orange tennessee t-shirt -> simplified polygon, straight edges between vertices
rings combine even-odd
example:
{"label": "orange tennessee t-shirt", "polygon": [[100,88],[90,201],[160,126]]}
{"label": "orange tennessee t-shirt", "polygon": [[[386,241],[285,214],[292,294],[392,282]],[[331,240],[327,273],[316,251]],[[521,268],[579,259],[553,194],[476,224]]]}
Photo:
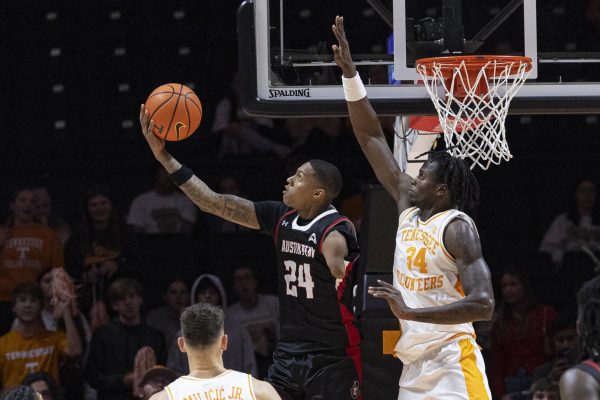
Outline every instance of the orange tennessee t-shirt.
{"label": "orange tennessee t-shirt", "polygon": [[0,338],[0,386],[4,388],[10,388],[21,384],[23,380],[29,373],[42,371],[47,373],[58,381],[59,375],[59,363],[61,355],[67,351],[67,338],[64,332],[57,331],[55,332],[45,330],[34,337],[30,338],[23,337],[19,331],[12,331]]}
{"label": "orange tennessee t-shirt", "polygon": [[39,225],[32,225],[28,226],[16,226],[11,228],[9,237],[5,242],[1,250],[0,265],[0,301],[10,301],[13,290],[21,283],[34,281],[37,276],[44,268],[63,266],[64,262],[63,247],[55,231],[50,228]]}

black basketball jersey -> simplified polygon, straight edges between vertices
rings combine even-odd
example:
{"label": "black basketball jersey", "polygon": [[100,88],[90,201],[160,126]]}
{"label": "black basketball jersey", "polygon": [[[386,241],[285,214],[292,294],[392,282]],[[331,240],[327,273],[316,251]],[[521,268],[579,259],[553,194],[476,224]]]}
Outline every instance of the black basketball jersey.
{"label": "black basketball jersey", "polygon": [[[297,212],[278,202],[260,202],[255,204],[256,213],[262,230],[274,237],[277,253],[278,288],[280,303],[280,338],[279,348],[290,353],[301,353],[340,350],[360,343],[360,337],[352,310],[352,292],[355,281],[355,272],[352,261],[356,258],[358,246],[355,231],[351,222],[332,207],[308,222],[300,220]],[[338,231],[345,237],[348,245],[348,263],[345,276],[342,280],[337,282],[326,263],[322,250],[323,241],[332,231]]]}

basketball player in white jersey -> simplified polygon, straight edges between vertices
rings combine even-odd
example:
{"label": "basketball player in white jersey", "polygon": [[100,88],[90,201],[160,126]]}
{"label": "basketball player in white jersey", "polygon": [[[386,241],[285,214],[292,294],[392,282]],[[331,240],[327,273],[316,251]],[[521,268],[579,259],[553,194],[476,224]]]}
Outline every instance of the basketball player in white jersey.
{"label": "basketball player in white jersey", "polygon": [[210,399],[217,400],[280,400],[280,396],[269,383],[255,379],[251,375],[223,368],[222,352],[227,349],[227,337],[224,333],[224,315],[221,309],[206,303],[199,303],[186,308],[180,318],[183,337],[178,337],[178,344],[181,351],[187,354],[190,370],[190,374],[179,378],[151,397],[150,400],[186,400],[190,399],[199,400]]}
{"label": "basketball player in white jersey", "polygon": [[355,136],[381,183],[395,200],[400,213],[393,270],[393,286],[379,280],[380,286],[368,288],[372,295],[387,300],[391,309],[400,321],[401,336],[395,348],[395,355],[405,363],[399,383],[399,399],[491,399],[482,357],[474,338],[473,321],[491,319],[494,306],[493,293],[489,269],[482,256],[479,237],[474,222],[462,211],[476,205],[479,192],[478,184],[465,162],[442,151],[432,154],[414,179],[401,172],[385,139],[378,119],[366,95],[366,91],[353,63],[344,30],[343,18],[338,16],[332,28],[339,44],[332,46],[336,63],[342,70],[345,96]]}

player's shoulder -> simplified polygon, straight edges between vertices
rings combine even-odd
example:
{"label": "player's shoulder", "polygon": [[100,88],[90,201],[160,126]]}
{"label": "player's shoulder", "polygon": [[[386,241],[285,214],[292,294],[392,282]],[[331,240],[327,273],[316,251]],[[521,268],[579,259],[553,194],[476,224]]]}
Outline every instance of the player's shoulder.
{"label": "player's shoulder", "polygon": [[[596,379],[586,372],[578,368],[570,368],[561,375],[560,382],[559,381],[561,395],[565,400],[598,398],[600,387],[597,382]],[[594,395],[597,397],[589,397]]]}
{"label": "player's shoulder", "polygon": [[164,389],[161,391],[156,393],[149,398],[149,400],[169,400],[170,398],[168,394],[166,389]]}
{"label": "player's shoulder", "polygon": [[336,227],[327,232],[326,231],[326,236],[323,241],[323,248],[327,247],[331,248],[340,247],[345,249],[348,245],[348,239],[347,237],[349,233],[354,234],[354,232],[348,229],[346,229],[342,226],[336,226]]}
{"label": "player's shoulder", "polygon": [[325,218],[321,218],[322,222],[320,226],[320,229],[349,231],[348,232],[356,235],[356,229],[350,218],[340,213],[337,210],[333,209],[327,212],[322,214]]}
{"label": "player's shoulder", "polygon": [[456,210],[448,210],[440,222],[445,223],[446,227],[446,233],[460,233],[471,232],[476,233],[476,229],[474,221],[466,213]]}
{"label": "player's shoulder", "polygon": [[454,258],[461,257],[481,257],[481,245],[478,232],[472,220],[470,220],[466,214],[457,214],[454,218],[450,217],[446,224],[440,228],[442,244]]}
{"label": "player's shoulder", "polygon": [[476,229],[473,224],[462,218],[458,217],[450,220],[447,223],[443,228],[443,233],[442,240],[447,247],[453,247],[458,244],[467,245],[471,243],[479,243],[479,237]]}
{"label": "player's shoulder", "polygon": [[256,400],[281,400],[279,395],[272,385],[267,382],[256,379],[256,378],[251,377],[253,390]]}
{"label": "player's shoulder", "polygon": [[330,219],[330,223],[332,223],[336,225],[341,226],[347,227],[353,230],[355,230],[354,225],[350,219],[349,217],[338,212],[336,212],[336,213],[332,215]]}

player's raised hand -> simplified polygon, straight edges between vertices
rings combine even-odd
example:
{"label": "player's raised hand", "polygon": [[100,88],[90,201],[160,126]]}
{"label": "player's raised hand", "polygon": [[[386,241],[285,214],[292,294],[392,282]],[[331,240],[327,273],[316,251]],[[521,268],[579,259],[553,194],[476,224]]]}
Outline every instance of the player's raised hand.
{"label": "player's raised hand", "polygon": [[356,68],[352,59],[347,38],[345,32],[343,18],[342,16],[336,16],[335,22],[332,26],[332,30],[339,44],[332,45],[332,49],[334,54],[334,59],[337,65],[341,68],[343,73],[346,78],[350,78],[354,76],[356,72]]}
{"label": "player's raised hand", "polygon": [[369,287],[367,292],[375,297],[385,299],[393,313],[398,319],[405,319],[403,320],[411,319],[410,314],[411,309],[406,305],[400,292],[398,289],[386,282],[381,280],[377,280],[378,283],[383,286],[377,287]]}
{"label": "player's raised hand", "polygon": [[142,130],[143,134],[151,149],[153,153],[157,159],[162,155],[165,145],[165,141],[153,134],[154,122],[150,119],[149,112],[145,109],[145,105],[141,104],[140,113],[139,117]]}

